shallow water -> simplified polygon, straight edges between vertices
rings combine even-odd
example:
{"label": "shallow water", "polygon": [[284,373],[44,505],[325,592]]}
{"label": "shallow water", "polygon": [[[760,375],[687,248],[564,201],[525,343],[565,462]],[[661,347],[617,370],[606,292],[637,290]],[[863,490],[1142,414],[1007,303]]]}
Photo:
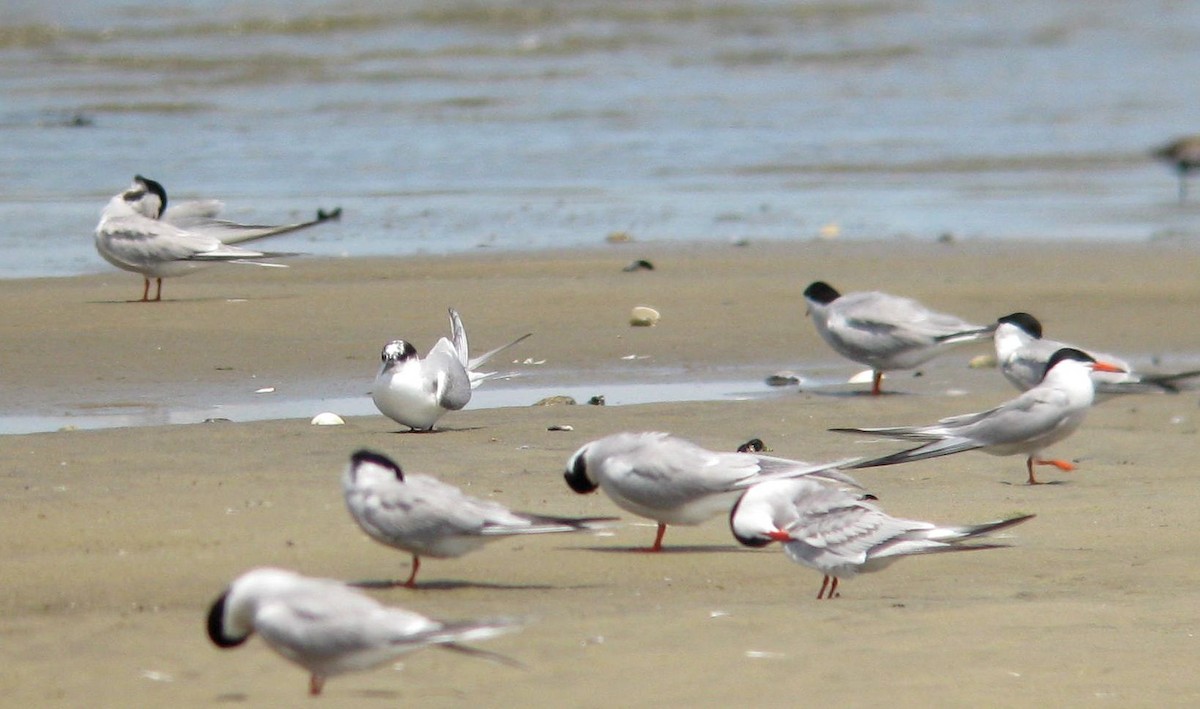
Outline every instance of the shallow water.
{"label": "shallow water", "polygon": [[1190,238],[1196,234],[1200,204],[1179,206],[1173,173],[1147,156],[1151,147],[1200,128],[1200,110],[1189,90],[1200,70],[1200,5],[1188,2],[880,1],[846,2],[599,2],[367,2],[36,2],[17,0],[0,9],[0,243],[0,278],[105,271],[89,239],[103,204],[138,172],[162,181],[175,199],[220,197],[234,220],[263,223],[306,218],[318,207],[343,206],[343,222],[274,241],[272,248],[328,255],[395,255],[601,244],[612,231],[640,240],[701,240],[917,237],[1092,239]]}
{"label": "shallow water", "polygon": [[[369,395],[300,397],[264,391],[261,395],[230,395],[196,390],[183,400],[168,402],[160,400],[81,406],[54,413],[28,413],[0,415],[0,435],[19,434],[65,430],[113,428],[178,424],[234,422],[299,418],[310,419],[318,413],[333,412],[344,418],[354,416],[380,416]],[[751,399],[795,393],[795,388],[772,388],[760,381],[737,380],[691,381],[681,379],[676,381],[643,381],[635,383],[603,383],[556,386],[520,384],[506,386],[495,384],[475,392],[467,409],[530,406],[547,397],[568,396],[576,400],[576,405],[588,405],[592,397],[602,397],[604,406],[668,402]],[[454,427],[452,414],[439,425]],[[203,403],[222,400],[229,403]]]}

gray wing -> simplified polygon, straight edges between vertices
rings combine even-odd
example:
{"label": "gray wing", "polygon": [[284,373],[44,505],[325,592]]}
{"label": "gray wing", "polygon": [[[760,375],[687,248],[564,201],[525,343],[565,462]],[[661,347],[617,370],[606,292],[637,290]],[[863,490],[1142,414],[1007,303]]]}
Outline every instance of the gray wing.
{"label": "gray wing", "polygon": [[706,494],[736,490],[739,482],[758,474],[760,467],[756,456],[750,454],[720,453],[707,450],[688,441],[670,436],[655,439],[646,439],[647,444],[641,447],[629,457],[631,466],[638,477],[659,481],[668,481],[691,493]]}
{"label": "gray wing", "polygon": [[593,443],[589,457],[601,462],[604,475],[621,487],[623,496],[636,500],[655,500],[657,504],[669,506],[686,503],[709,495],[733,491],[737,482],[756,473],[759,467],[753,456],[743,455],[732,458],[702,448],[688,441],[657,432],[617,434]]}
{"label": "gray wing", "polygon": [[261,258],[270,254],[226,245],[212,237],[185,231],[171,225],[138,216],[107,220],[98,234],[107,250],[122,261],[133,264],[152,265],[178,261],[235,261]]}
{"label": "gray wing", "polygon": [[471,379],[462,364],[453,344],[445,338],[441,338],[422,362],[423,379],[434,383],[435,391],[439,405],[449,410],[461,410],[470,401],[472,388]]}
{"label": "gray wing", "polygon": [[837,315],[852,327],[868,334],[883,334],[916,344],[928,344],[966,333],[977,333],[982,337],[991,332],[991,328],[972,324],[952,315],[932,311],[915,300],[878,292],[848,294],[835,301]]}
{"label": "gray wing", "polygon": [[[1048,433],[1064,422],[1068,402],[1065,393],[1055,389],[1034,388],[1007,402],[988,410],[943,418],[933,425],[868,428],[834,428],[830,431],[859,433],[911,440],[927,441],[944,444],[944,449],[925,447],[913,450],[944,450],[936,455],[998,444],[1028,440]],[[870,462],[847,467],[869,467]]]}
{"label": "gray wing", "polygon": [[216,219],[199,209],[194,212],[186,211],[172,214],[170,207],[163,219],[177,227],[216,239],[222,243],[235,244],[302,230],[329,220],[333,217],[326,216],[305,222],[281,225],[248,225],[220,219]]}
{"label": "gray wing", "polygon": [[819,569],[846,565],[855,566],[865,563],[875,550],[893,539],[914,529],[930,529],[935,525],[892,518],[875,506],[841,490],[823,487],[818,489],[806,488],[791,502],[799,518],[785,529],[793,540],[784,544],[785,550],[794,560]]}
{"label": "gray wing", "polygon": [[741,490],[766,479],[808,476],[831,479],[857,486],[853,479],[833,469],[845,461],[815,465],[797,461],[745,453],[710,451],[683,439],[656,432],[636,434],[618,434],[602,443],[609,450],[599,449],[610,476],[622,478],[628,487],[653,489],[685,500],[704,495]]}
{"label": "gray wing", "polygon": [[358,491],[362,495],[359,513],[363,522],[400,548],[408,549],[406,541],[421,539],[438,539],[453,536],[480,536],[488,518],[488,511],[481,509],[477,501],[465,495],[460,489],[424,475],[408,475],[405,481]]}
{"label": "gray wing", "polygon": [[435,638],[442,625],[422,616],[402,609],[385,607],[368,597],[340,584],[331,582],[323,586],[307,585],[301,589],[260,604],[255,616],[255,629],[274,647],[288,649],[289,658],[308,668],[331,672],[372,667],[430,643],[449,641]]}
{"label": "gray wing", "polygon": [[1067,418],[1069,401],[1065,393],[1056,389],[1034,388],[1007,402],[987,411],[942,419],[937,426],[948,436],[962,437],[986,445],[992,445],[1036,439],[1053,431],[1063,424]]}
{"label": "gray wing", "polygon": [[807,477],[827,482],[833,482],[859,488],[863,487],[853,478],[837,469],[849,466],[861,459],[850,458],[819,464],[811,464],[801,461],[754,454],[731,453],[726,455],[752,455],[758,469],[756,473],[735,483],[736,488],[747,487],[770,479]]}
{"label": "gray wing", "polygon": [[511,510],[499,502],[469,496],[458,488],[426,475],[409,475],[403,485],[416,506],[424,510],[423,516],[440,523],[444,533],[452,533],[460,535],[491,536],[548,531],[568,531],[564,529],[539,529],[539,520],[548,522],[551,518],[540,518]]}
{"label": "gray wing", "polygon": [[448,312],[451,324],[451,342],[453,346],[453,350],[464,369],[470,370],[472,368],[469,358],[469,347],[466,333],[459,314],[454,308],[449,308]]}

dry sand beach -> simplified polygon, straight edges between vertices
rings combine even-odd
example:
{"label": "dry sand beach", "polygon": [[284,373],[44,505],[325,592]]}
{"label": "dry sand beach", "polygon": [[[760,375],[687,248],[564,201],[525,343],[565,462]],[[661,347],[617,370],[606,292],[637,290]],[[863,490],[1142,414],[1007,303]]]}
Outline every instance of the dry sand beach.
{"label": "dry sand beach", "polygon": [[[458,560],[428,560],[419,590],[370,590],[376,598],[439,618],[515,615],[531,619],[525,631],[480,645],[528,665],[524,671],[434,650],[407,657],[401,666],[333,678],[320,701],[327,706],[1191,706],[1200,700],[1197,523],[1197,395],[1117,399],[1095,408],[1080,431],[1050,452],[1080,462],[1077,473],[1043,472],[1058,484],[1026,487],[1023,460],[972,453],[856,474],[894,515],[945,522],[979,522],[1025,511],[1039,516],[1012,531],[1008,549],[912,559],[842,584],[840,600],[817,602],[820,575],[788,561],[779,550],[738,548],[723,521],[667,531],[665,554],[628,553],[650,542],[654,528],[628,515],[612,536],[560,535],[500,542]],[[338,388],[365,396],[382,342],[403,335],[423,351],[446,331],[445,307],[459,308],[477,350],[535,332],[514,356],[548,360],[525,375],[538,383],[636,380],[651,366],[700,381],[734,369],[756,378],[811,362],[858,371],[826,348],[805,318],[801,290],[818,277],[845,291],[881,288],[982,323],[1019,309],[1038,315],[1051,337],[1124,354],[1147,366],[1157,354],[1194,368],[1199,351],[1200,252],[1181,244],[1101,245],[866,243],[817,243],[687,247],[634,243],[590,251],[386,260],[296,260],[288,271],[229,267],[166,282],[164,304],[130,304],[142,283],[128,274],[1,282],[0,359],[6,413],[108,405],[199,390]],[[294,705],[305,700],[306,676],[256,640],[230,653],[212,647],[202,629],[206,607],[233,577],[254,566],[274,565],[345,580],[404,579],[408,556],[370,542],[353,524],[342,503],[338,479],[351,451],[364,446],[515,508],[574,515],[617,514],[607,497],[574,495],[560,474],[570,452],[589,440],[620,430],[665,429],[715,449],[762,437],[777,455],[814,460],[893,450],[893,445],[827,432],[830,426],[914,423],[991,406],[1015,394],[994,369],[967,369],[970,347],[933,362],[918,379],[903,373],[886,384],[902,394],[876,398],[790,390],[746,401],[470,410],[445,417],[439,434],[403,434],[384,416],[356,416],[340,427],[313,427],[304,419],[73,431],[1,437],[4,576],[0,605],[0,694],[9,705],[119,706]],[[629,328],[628,311],[638,303],[657,307],[664,319],[654,328]],[[636,257],[653,261],[653,272],[621,272]]]}

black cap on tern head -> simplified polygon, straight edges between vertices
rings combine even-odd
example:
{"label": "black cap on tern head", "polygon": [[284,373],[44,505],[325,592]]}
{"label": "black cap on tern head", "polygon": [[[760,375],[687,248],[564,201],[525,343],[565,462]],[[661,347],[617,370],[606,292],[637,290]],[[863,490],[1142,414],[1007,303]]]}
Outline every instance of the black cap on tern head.
{"label": "black cap on tern head", "polygon": [[744,536],[740,535],[737,528],[734,524],[734,520],[737,514],[745,494],[743,494],[734,505],[729,514],[729,523],[732,534],[739,543],[747,547],[758,548],[764,547],[770,544],[772,540],[768,538],[760,536]]}
{"label": "black cap on tern head", "polygon": [[399,465],[387,456],[383,454],[365,449],[361,449],[352,454],[351,459],[351,466],[352,470],[362,464],[373,464],[391,470],[394,474],[397,480],[403,482],[404,478],[402,470]]}
{"label": "black cap on tern head", "polygon": [[229,591],[227,590],[213,602],[208,614],[206,624],[208,637],[217,646],[223,648],[232,648],[242,644],[248,639],[249,635],[237,637],[228,635],[225,626],[225,610]]}
{"label": "black cap on tern head", "polygon": [[384,362],[399,362],[407,360],[418,355],[416,348],[409,342],[402,340],[395,340],[386,344],[381,353],[381,360]]}
{"label": "black cap on tern head", "polygon": [[1096,363],[1095,359],[1083,351],[1073,348],[1063,348],[1056,351],[1047,362],[1046,367],[1046,372],[1049,372],[1054,366],[1060,362],[1068,360],[1090,363]]}
{"label": "black cap on tern head", "polygon": [[998,323],[1014,325],[1036,339],[1041,339],[1043,335],[1043,331],[1041,323],[1033,315],[1023,312],[1016,312],[998,319]]}
{"label": "black cap on tern head", "polygon": [[568,468],[564,474],[564,478],[569,487],[577,493],[584,494],[593,492],[599,487],[587,474],[587,466],[585,457],[586,447],[577,452],[568,463]]}
{"label": "black cap on tern head", "polygon": [[152,193],[159,197],[160,201],[160,207],[156,217],[161,217],[167,206],[168,200],[165,188],[158,182],[140,175],[135,175],[135,181],[142,183],[150,193]]}
{"label": "black cap on tern head", "polygon": [[830,285],[822,281],[816,281],[809,285],[803,293],[804,297],[821,304],[828,304],[839,298],[841,294]]}

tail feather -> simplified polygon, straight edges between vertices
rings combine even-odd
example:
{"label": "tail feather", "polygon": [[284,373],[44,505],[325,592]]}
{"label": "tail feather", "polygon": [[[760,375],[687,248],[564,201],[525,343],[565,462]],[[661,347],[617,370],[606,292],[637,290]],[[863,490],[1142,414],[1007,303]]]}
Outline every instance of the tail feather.
{"label": "tail feather", "polygon": [[927,427],[903,426],[890,427],[862,428],[845,427],[829,428],[830,432],[852,433],[868,435],[877,435],[892,438],[914,440],[939,440],[927,432]]}
{"label": "tail feather", "polygon": [[582,531],[596,531],[611,528],[614,522],[620,521],[618,517],[596,517],[576,518],[554,517],[529,514],[525,515],[534,526],[521,528],[516,528],[509,526],[482,527],[481,534],[501,536],[516,534],[564,533]]}
{"label": "tail feather", "polygon": [[448,311],[451,324],[452,337],[451,340],[458,358],[463,367],[469,371],[470,370],[468,341],[465,330],[458,312],[453,308],[449,308]]}
{"label": "tail feather", "polygon": [[991,534],[1027,521],[1035,517],[1035,514],[1026,514],[1007,519],[975,525],[966,525],[951,527],[941,527],[929,530],[925,537],[932,540],[953,543]]}
{"label": "tail feather", "polygon": [[[226,244],[237,244],[298,231],[332,220],[340,219],[341,207],[328,212],[318,209],[317,218],[309,221],[293,224],[273,226],[265,225],[245,225],[218,219],[191,220],[190,227],[212,234]],[[188,220],[180,220],[181,224],[188,225]]]}
{"label": "tail feather", "polygon": [[230,248],[231,249],[217,250],[194,254],[186,260],[201,262],[221,262],[245,264],[273,267],[287,267],[282,264],[266,263],[260,262],[255,259],[276,258],[285,258],[306,255],[299,252],[271,252],[249,251],[244,249]]}
{"label": "tail feather", "polygon": [[741,480],[733,486],[738,489],[748,487],[768,480],[787,479],[801,477],[809,477],[859,488],[864,487],[853,478],[838,469],[858,467],[854,464],[863,459],[860,457],[843,459],[831,462],[809,465],[797,465],[795,461],[767,456],[755,456],[761,461],[775,464],[768,470]]}
{"label": "tail feather", "polygon": [[[491,350],[475,358],[470,359],[466,366],[469,372],[482,365],[495,355],[516,345],[531,337],[533,333],[526,333],[509,343]],[[483,375],[481,377],[491,376],[496,373],[475,373]]]}
{"label": "tail feather", "polygon": [[[1012,547],[1009,544],[989,543],[975,544],[956,544],[952,543],[942,544],[928,544],[917,547],[898,545],[888,550],[894,553],[884,554],[878,556],[908,556],[954,552],[971,551]],[[898,549],[902,549],[901,553],[895,553]]]}
{"label": "tail feather", "polygon": [[286,264],[273,263],[242,259],[234,259],[226,262],[228,263],[246,265],[253,265],[262,267],[277,268],[286,268],[290,267]]}
{"label": "tail feather", "polygon": [[[486,620],[455,622],[446,623],[439,628],[428,632],[423,640],[440,648],[514,667],[525,668],[523,664],[506,656],[461,644],[466,641],[484,640],[520,630],[523,624],[520,620],[509,618],[498,618]],[[402,639],[398,642],[406,642],[411,640]]]}
{"label": "tail feather", "polygon": [[614,522],[620,521],[619,517],[612,516],[575,518],[543,516],[537,515],[532,518],[540,524],[547,524],[556,525],[574,530],[598,530],[610,528]]}
{"label": "tail feather", "polygon": [[528,666],[519,661],[499,653],[489,651],[464,645],[454,642],[447,642],[437,645],[437,647],[469,656],[524,670],[528,669]]}
{"label": "tail feather", "polygon": [[[1186,389],[1195,388],[1195,386],[1183,386],[1182,384],[1187,380],[1200,377],[1200,370],[1191,370],[1189,371],[1171,374],[1153,375],[1141,375],[1139,379],[1139,383],[1148,384],[1161,389],[1170,393],[1178,393]],[[1194,382],[1188,382],[1194,385]]]}
{"label": "tail feather", "polygon": [[523,624],[520,620],[513,618],[501,617],[478,620],[456,621],[443,623],[441,627],[428,631],[427,640],[438,643],[447,643],[484,640],[520,630]]}
{"label": "tail feather", "polygon": [[981,443],[959,438],[950,438],[925,444],[921,446],[880,457],[860,462],[847,466],[852,469],[857,469],[884,466],[922,460],[954,454],[983,447]]}
{"label": "tail feather", "polygon": [[949,334],[936,337],[935,341],[944,344],[952,344],[965,343],[983,340],[992,337],[997,326],[994,324],[987,326],[981,327]]}

